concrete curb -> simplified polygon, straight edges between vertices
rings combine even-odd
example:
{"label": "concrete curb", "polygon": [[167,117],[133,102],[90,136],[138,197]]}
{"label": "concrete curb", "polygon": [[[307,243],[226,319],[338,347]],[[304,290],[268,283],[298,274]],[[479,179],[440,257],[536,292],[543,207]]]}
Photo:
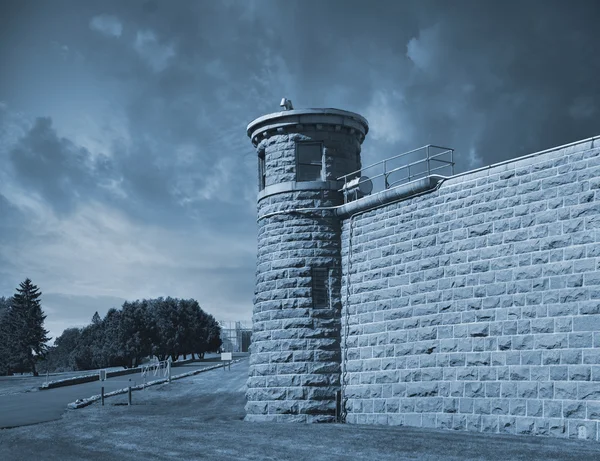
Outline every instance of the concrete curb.
{"label": "concrete curb", "polygon": [[[72,385],[80,384],[88,382],[99,381],[99,373],[98,371],[92,374],[87,374],[55,381],[51,381],[39,387],[39,390],[45,390]],[[141,372],[143,367],[139,365],[139,367],[132,368],[107,372],[107,378],[116,377]],[[191,363],[202,361],[197,359],[189,359],[175,362],[172,362],[171,366],[172,368],[185,365]]]}
{"label": "concrete curb", "polygon": [[[69,403],[67,406],[68,409],[79,409],[88,406],[101,399],[101,395],[95,395],[88,398]],[[177,375],[171,377],[171,380],[176,380],[195,375],[204,372],[224,367],[229,365],[229,363],[221,363],[217,365]],[[142,390],[147,387],[165,383],[169,381],[165,378],[138,385],[131,387],[132,391],[137,390]],[[128,393],[128,388],[123,388],[118,390],[105,394],[105,398],[117,395]],[[237,363],[241,361],[241,359],[236,359],[231,361],[231,363]]]}

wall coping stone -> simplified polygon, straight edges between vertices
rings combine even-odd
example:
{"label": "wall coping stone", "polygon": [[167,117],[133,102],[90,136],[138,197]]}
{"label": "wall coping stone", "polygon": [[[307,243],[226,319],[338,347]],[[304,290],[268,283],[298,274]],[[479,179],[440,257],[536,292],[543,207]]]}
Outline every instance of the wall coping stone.
{"label": "wall coping stone", "polygon": [[[540,151],[529,154],[523,156],[505,160],[501,162],[460,173],[445,178],[447,184],[457,184],[488,176],[493,174],[515,169],[520,167],[534,164],[539,156],[546,154],[555,153],[558,158],[564,154],[558,151],[572,147],[578,147],[571,152],[578,152],[596,147],[600,147],[600,134],[596,136]],[[580,144],[588,144],[583,146]]]}

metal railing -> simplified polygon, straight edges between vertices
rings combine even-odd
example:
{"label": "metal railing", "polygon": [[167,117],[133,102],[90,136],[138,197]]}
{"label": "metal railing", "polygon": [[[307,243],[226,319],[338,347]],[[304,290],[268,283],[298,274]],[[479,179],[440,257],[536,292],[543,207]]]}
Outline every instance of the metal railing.
{"label": "metal railing", "polygon": [[142,366],[141,375],[143,380],[144,388],[145,388],[147,378],[151,378],[151,374],[156,378],[168,378],[169,382],[171,381],[171,363],[170,359],[163,361],[158,361],[148,364]]}
{"label": "metal railing", "polygon": [[[361,189],[361,185],[372,182],[372,193],[379,192],[413,180],[426,177],[437,171],[445,169],[450,175],[454,175],[454,149],[433,145],[427,145],[372,164],[337,178],[338,181],[344,181],[344,186],[338,190],[344,194],[345,202],[351,200],[353,195],[356,196],[356,191]],[[405,164],[406,160],[424,155],[425,157]],[[362,179],[356,181],[357,177]],[[351,187],[348,185],[352,181]]]}

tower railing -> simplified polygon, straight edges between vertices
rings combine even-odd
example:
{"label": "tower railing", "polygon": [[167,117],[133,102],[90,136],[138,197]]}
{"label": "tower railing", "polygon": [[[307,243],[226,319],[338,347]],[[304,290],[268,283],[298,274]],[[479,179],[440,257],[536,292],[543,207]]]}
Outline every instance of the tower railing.
{"label": "tower railing", "polygon": [[[345,202],[351,201],[350,185],[353,190],[361,190],[361,185],[365,185],[370,181],[372,185],[372,193],[380,192],[410,181],[426,177],[437,171],[445,170],[446,174],[454,175],[454,149],[430,144],[386,159],[372,164],[337,178],[338,181],[343,181],[344,185],[339,191],[343,193]],[[418,160],[408,161],[413,158]]]}

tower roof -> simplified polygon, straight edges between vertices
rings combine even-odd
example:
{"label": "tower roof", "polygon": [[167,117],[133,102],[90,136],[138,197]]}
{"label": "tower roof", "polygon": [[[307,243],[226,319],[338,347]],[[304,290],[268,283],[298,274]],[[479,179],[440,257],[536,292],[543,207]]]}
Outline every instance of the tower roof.
{"label": "tower roof", "polygon": [[333,125],[353,129],[360,133],[360,140],[362,141],[367,133],[369,128],[367,120],[358,114],[343,110],[331,108],[314,108],[310,109],[287,110],[261,116],[250,122],[247,128],[247,134],[255,145],[258,143],[259,136],[265,134],[269,131],[297,125],[313,125],[317,124],[326,125]]}

